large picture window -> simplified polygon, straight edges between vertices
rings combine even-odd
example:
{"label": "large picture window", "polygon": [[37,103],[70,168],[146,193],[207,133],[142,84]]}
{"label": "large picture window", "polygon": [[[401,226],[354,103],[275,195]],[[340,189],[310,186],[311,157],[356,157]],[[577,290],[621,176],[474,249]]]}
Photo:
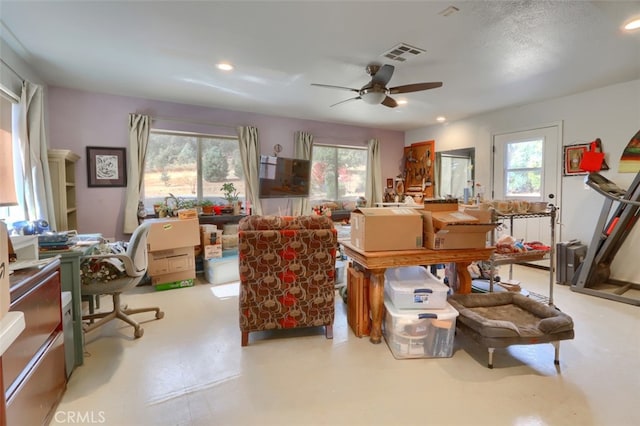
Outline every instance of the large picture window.
{"label": "large picture window", "polygon": [[195,201],[208,200],[221,204],[226,204],[221,187],[225,182],[232,182],[240,194],[241,201],[246,193],[238,141],[237,138],[195,134],[153,131],[150,134],[145,160],[144,181],[144,202],[147,210],[152,210],[153,204],[162,202],[171,194],[182,199]]}
{"label": "large picture window", "polygon": [[339,201],[355,200],[360,196],[364,196],[367,176],[366,166],[367,162],[367,149],[349,147],[314,144],[312,154],[311,187],[311,193],[310,200],[315,201],[324,201],[328,200]]}

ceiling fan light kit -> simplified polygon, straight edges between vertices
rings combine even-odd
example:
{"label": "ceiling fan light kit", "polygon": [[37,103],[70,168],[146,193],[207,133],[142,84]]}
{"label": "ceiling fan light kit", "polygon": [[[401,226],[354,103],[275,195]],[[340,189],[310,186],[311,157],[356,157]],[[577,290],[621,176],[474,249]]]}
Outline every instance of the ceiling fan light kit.
{"label": "ceiling fan light kit", "polygon": [[335,103],[331,107],[353,100],[362,100],[367,103],[374,105],[381,104],[390,108],[394,108],[399,104],[388,94],[395,94],[408,93],[427,90],[440,87],[444,84],[441,82],[417,83],[388,88],[387,86],[394,72],[394,66],[386,64],[382,65],[374,64],[369,64],[366,68],[366,72],[371,76],[371,80],[360,89],[323,84],[318,84],[312,83],[313,86],[346,90],[358,93],[358,96]]}

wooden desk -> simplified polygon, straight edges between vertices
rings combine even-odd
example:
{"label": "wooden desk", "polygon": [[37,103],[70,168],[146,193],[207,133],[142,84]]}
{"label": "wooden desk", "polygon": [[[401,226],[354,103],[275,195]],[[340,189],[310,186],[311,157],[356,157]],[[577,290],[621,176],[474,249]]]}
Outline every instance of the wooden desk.
{"label": "wooden desk", "polygon": [[72,296],[72,307],[75,354],[74,352],[75,366],[83,365],[84,355],[84,334],[82,326],[82,299],[80,268],[81,258],[89,253],[97,243],[92,245],[74,246],[66,250],[54,250],[40,251],[39,256],[42,259],[49,258],[55,256],[60,256],[61,282],[61,291],[70,291]]}
{"label": "wooden desk", "polygon": [[339,241],[343,246],[345,254],[354,262],[361,266],[370,273],[369,294],[369,301],[372,324],[370,338],[371,343],[380,343],[382,335],[382,324],[384,312],[384,275],[386,268],[391,267],[440,264],[447,263],[455,263],[457,272],[459,288],[458,293],[466,294],[471,292],[471,278],[467,268],[471,262],[481,260],[488,260],[495,248],[447,250],[436,250],[424,249],[393,251],[367,252],[361,250],[352,245],[349,241]]}

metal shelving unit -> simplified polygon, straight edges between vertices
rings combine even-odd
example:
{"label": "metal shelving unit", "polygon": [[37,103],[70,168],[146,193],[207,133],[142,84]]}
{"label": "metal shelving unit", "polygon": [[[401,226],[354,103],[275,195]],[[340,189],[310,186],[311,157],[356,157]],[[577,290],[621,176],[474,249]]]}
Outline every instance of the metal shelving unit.
{"label": "metal shelving unit", "polygon": [[[557,212],[557,207],[552,204],[550,204],[546,211],[533,213],[503,213],[493,210],[492,217],[492,221],[495,223],[508,220],[511,232],[513,229],[514,221],[520,219],[545,218],[549,218],[550,222],[550,251],[537,250],[521,253],[506,254],[502,253],[494,253],[490,259],[491,267],[490,274],[489,291],[493,292],[494,279],[493,278],[494,268],[501,265],[509,265],[509,279],[513,279],[513,264],[517,263],[549,259],[549,292],[548,297],[531,292],[529,292],[530,297],[534,297],[538,300],[553,306],[553,293],[555,262],[555,224]],[[494,230],[491,236],[491,244],[495,245],[497,231]]]}

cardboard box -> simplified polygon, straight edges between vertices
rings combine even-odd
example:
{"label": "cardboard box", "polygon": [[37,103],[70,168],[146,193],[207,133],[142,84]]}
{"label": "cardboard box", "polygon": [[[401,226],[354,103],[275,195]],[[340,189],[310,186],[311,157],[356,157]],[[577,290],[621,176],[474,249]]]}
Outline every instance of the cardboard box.
{"label": "cardboard box", "polygon": [[0,221],[0,320],[4,317],[9,310],[10,302],[10,293],[9,270],[8,241],[8,235],[6,225],[4,222]]}
{"label": "cardboard box", "polygon": [[203,248],[203,257],[205,260],[217,258],[221,258],[223,254],[223,248],[222,244],[216,244],[212,245],[205,245]]}
{"label": "cardboard box", "polygon": [[190,287],[194,286],[196,280],[192,279],[187,279],[189,280],[182,280],[169,283],[160,284],[154,287],[156,291],[161,291],[179,288]]}
{"label": "cardboard box", "polygon": [[182,220],[174,218],[163,219],[152,219],[144,220],[151,222],[149,233],[147,239],[147,247],[149,252],[192,246],[200,245],[199,224],[197,219]]}
{"label": "cardboard box", "polygon": [[354,210],[351,214],[351,243],[356,247],[365,251],[379,251],[419,249],[423,247],[422,222],[421,210],[403,207],[384,208],[361,208]]}
{"label": "cardboard box", "polygon": [[237,234],[233,234],[229,235],[222,235],[222,245],[224,250],[237,248],[239,243],[239,235]]}
{"label": "cardboard box", "polygon": [[450,225],[463,224],[477,223],[480,221],[475,216],[462,212],[456,209],[455,211],[444,211],[430,212],[432,216],[433,224],[436,229],[441,229],[445,228]]}
{"label": "cardboard box", "polygon": [[148,274],[152,276],[185,271],[195,270],[194,250],[192,246],[173,249],[157,251],[148,253]]}
{"label": "cardboard box", "polygon": [[431,212],[442,211],[453,211],[458,210],[458,206],[459,204],[457,199],[439,200],[434,200],[430,199],[428,200],[424,200],[424,210],[433,211]]}
{"label": "cardboard box", "polygon": [[161,291],[179,288],[190,287],[195,286],[195,279],[191,278],[191,279],[178,280],[176,281],[155,285],[154,287],[156,291]]}
{"label": "cardboard box", "polygon": [[196,275],[195,270],[191,271],[185,271],[177,272],[166,274],[159,275],[151,277],[151,283],[155,286],[163,284],[169,284],[185,280],[195,280]]}
{"label": "cardboard box", "polygon": [[218,229],[217,229],[216,225],[200,225],[200,243],[202,247],[209,245],[221,244],[222,242],[223,231]]}
{"label": "cardboard box", "polygon": [[471,223],[454,223],[448,224],[438,229],[435,225],[434,215],[440,212],[422,211],[424,231],[424,239],[425,247],[431,249],[458,249],[481,248],[486,247],[487,237],[487,232],[491,231],[498,225],[491,223],[481,223],[478,218],[470,214],[476,221]]}

